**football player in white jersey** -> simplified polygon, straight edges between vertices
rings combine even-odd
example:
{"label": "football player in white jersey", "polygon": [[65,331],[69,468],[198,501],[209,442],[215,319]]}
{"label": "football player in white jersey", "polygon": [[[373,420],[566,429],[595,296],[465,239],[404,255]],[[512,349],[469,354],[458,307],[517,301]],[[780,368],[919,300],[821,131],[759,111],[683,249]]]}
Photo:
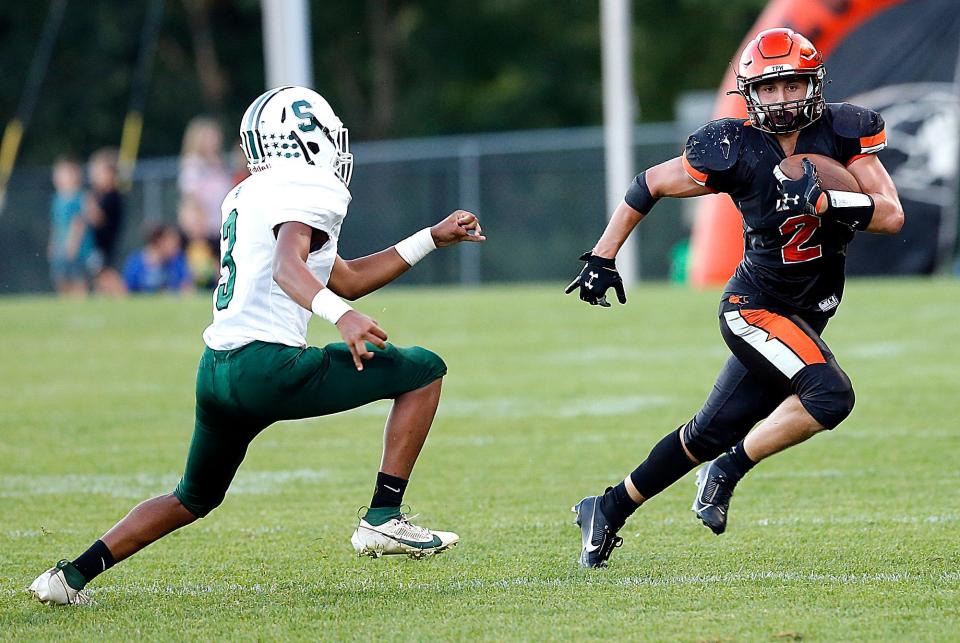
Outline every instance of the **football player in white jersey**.
{"label": "football player in white jersey", "polygon": [[[142,502],[74,561],[63,560],[36,579],[29,589],[41,602],[74,604],[88,601],[84,586],[97,575],[165,535],[206,515],[221,503],[252,439],[273,422],[335,413],[382,399],[394,400],[385,428],[384,449],[372,501],[350,540],[359,555],[404,554],[418,558],[443,551],[458,543],[458,535],[414,525],[400,509],[406,484],[434,418],[446,365],[437,355],[421,347],[400,348],[387,343],[387,334],[374,320],[346,304],[391,282],[437,247],[485,240],[475,214],[460,210],[377,254],[346,261],[337,255],[338,238],[351,196],[348,187],[353,169],[346,128],[321,95],[304,87],[288,86],[268,90],[252,103],[242,118],[239,137],[252,174],[226,197],[222,205],[221,278],[213,297],[214,319],[203,335],[206,346],[197,371],[195,428],[183,477],[174,491]],[[305,331],[312,313],[337,326],[344,342],[308,348]]]}

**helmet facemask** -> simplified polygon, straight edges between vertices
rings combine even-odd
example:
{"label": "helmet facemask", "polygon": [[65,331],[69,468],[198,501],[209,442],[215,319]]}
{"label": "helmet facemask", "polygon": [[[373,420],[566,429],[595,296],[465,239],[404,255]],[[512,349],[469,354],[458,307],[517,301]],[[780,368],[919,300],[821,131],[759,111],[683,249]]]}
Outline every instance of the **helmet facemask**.
{"label": "helmet facemask", "polygon": [[348,187],[352,178],[353,166],[353,155],[349,151],[349,137],[348,128],[342,127],[332,133],[324,130],[335,149],[335,155],[333,159],[333,168],[335,173],[346,186]]}
{"label": "helmet facemask", "polygon": [[[330,167],[334,173],[347,187],[352,177],[353,165],[353,155],[349,151],[349,137],[348,128],[342,126],[332,131],[313,117],[312,122],[334,150],[330,160]],[[307,165],[314,165],[317,161],[316,156],[322,152],[322,145],[314,140],[303,141],[294,129],[290,135],[302,151]]]}
{"label": "helmet facemask", "polygon": [[[825,103],[822,93],[822,70],[818,73],[792,74],[786,77],[761,77],[747,81],[738,78],[739,93],[745,98],[748,114],[754,126],[763,131],[778,134],[790,133],[801,129],[816,121],[823,113]],[[778,79],[806,81],[807,87],[806,95],[801,99],[771,103],[763,103],[758,95],[757,87]]]}

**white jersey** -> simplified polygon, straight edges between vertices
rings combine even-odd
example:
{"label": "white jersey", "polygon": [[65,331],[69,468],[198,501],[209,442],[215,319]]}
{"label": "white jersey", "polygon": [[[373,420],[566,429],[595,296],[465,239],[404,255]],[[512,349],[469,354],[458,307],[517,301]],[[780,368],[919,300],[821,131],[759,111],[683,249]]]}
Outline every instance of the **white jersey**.
{"label": "white jersey", "polygon": [[204,343],[213,350],[227,350],[237,348],[256,340],[292,346],[305,346],[307,326],[312,313],[295,302],[274,282],[272,274],[274,252],[276,244],[275,227],[285,222],[299,221],[326,233],[330,239],[319,249],[308,256],[307,265],[322,283],[327,284],[337,253],[338,237],[351,197],[343,183],[331,173],[306,167],[302,170],[266,171],[250,176],[229,193],[222,203],[221,252],[221,276],[213,297],[214,309],[213,322],[203,333]]}

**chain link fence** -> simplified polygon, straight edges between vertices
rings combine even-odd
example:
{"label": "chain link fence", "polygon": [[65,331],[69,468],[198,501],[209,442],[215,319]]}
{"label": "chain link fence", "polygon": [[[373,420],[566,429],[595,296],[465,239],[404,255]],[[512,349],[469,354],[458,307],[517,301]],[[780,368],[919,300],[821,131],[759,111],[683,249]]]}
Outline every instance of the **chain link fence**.
{"label": "chain link fence", "polygon": [[[602,128],[596,127],[359,143],[353,146],[356,166],[351,187],[353,199],[341,236],[340,255],[350,258],[378,251],[460,207],[479,213],[488,241],[481,246],[466,243],[454,252],[434,253],[400,280],[403,284],[474,284],[497,282],[566,282],[579,270],[578,255],[591,247],[606,225],[607,208],[604,199],[604,165]],[[16,170],[9,185],[7,205],[0,217],[0,293],[44,292],[52,289],[46,255],[53,190],[48,167],[29,167]],[[126,197],[127,211],[120,242],[120,258],[140,247],[145,222],[176,221],[178,162],[176,158],[144,159],[137,166],[131,190]],[[689,234],[684,202],[665,199],[638,230],[642,279],[665,279],[670,272],[673,248]],[[638,125],[635,131],[635,165],[639,170],[679,154],[687,131],[674,123]]]}

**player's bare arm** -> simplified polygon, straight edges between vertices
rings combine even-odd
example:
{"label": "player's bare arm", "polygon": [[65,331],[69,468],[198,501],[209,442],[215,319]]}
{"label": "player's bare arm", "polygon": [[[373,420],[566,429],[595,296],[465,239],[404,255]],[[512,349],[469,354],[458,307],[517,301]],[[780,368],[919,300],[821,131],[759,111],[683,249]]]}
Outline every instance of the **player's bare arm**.
{"label": "player's bare arm", "polygon": [[[412,237],[396,245],[368,256],[347,260],[337,256],[327,285],[333,292],[346,299],[353,301],[375,291],[394,280],[411,268],[412,264],[407,261],[411,256],[405,249],[404,244],[423,243],[430,249],[430,242],[426,238],[426,232],[422,231]],[[429,229],[429,236],[434,249],[462,242],[481,242],[485,240],[478,218],[472,213],[462,210],[457,210]],[[416,253],[419,248],[413,246],[410,251]],[[406,260],[400,253],[407,253]]]}
{"label": "player's bare arm", "polygon": [[[711,190],[694,182],[683,168],[681,157],[676,157],[646,170],[645,174],[647,186],[652,197],[656,199],[663,197],[685,198],[710,194]],[[648,214],[639,212],[622,200],[615,210],[603,234],[592,251],[594,255],[606,258],[614,258],[634,228]]]}
{"label": "player's bare arm", "polygon": [[319,244],[326,241],[326,234],[301,222],[291,221],[278,225],[277,236],[277,243],[273,259],[273,279],[297,304],[310,311],[312,300],[324,286],[306,265],[311,245],[315,240]]}
{"label": "player's bare arm", "polygon": [[[291,221],[279,225],[273,263],[273,279],[289,297],[305,309],[313,310],[324,304],[321,292],[326,288],[306,265],[312,242],[318,231],[301,222]],[[335,319],[327,318],[335,323],[340,333],[350,350],[358,372],[363,370],[362,360],[373,358],[373,353],[365,346],[368,342],[382,349],[386,346],[387,333],[371,318],[348,307]]]}
{"label": "player's bare arm", "polygon": [[[800,212],[804,210],[822,218],[838,221],[851,229],[882,234],[897,234],[903,226],[904,216],[895,185],[878,158],[873,154],[857,158],[845,168],[835,160],[828,158],[815,161],[800,154],[803,171],[796,179],[787,178],[782,167],[776,170],[783,196],[783,211]],[[839,189],[824,187],[819,173],[826,162],[836,166],[827,173],[839,171],[849,177],[856,187]],[[789,164],[789,158],[782,163]]]}
{"label": "player's bare arm", "polygon": [[873,216],[865,231],[874,233],[887,234],[898,234],[904,224],[904,214],[894,182],[876,155],[870,154],[854,161],[847,168],[856,179],[862,188],[864,193],[869,195],[873,200],[874,206]]}
{"label": "player's bare arm", "polygon": [[615,257],[633,230],[661,197],[683,198],[710,194],[712,190],[694,181],[684,169],[681,157],[676,157],[644,171],[635,178],[622,201],[615,210],[600,239],[592,250],[583,254],[579,259],[587,263],[579,274],[566,288],[564,293],[568,294],[579,288],[580,299],[592,305],[609,306],[604,293],[610,288],[614,289],[621,304],[627,303],[621,277],[616,270]]}
{"label": "player's bare arm", "polygon": [[389,248],[369,256],[351,260],[336,257],[326,286],[314,275],[306,263],[311,248],[321,247],[327,240],[325,233],[300,222],[293,221],[284,223],[278,227],[277,242],[273,263],[273,277],[277,284],[298,304],[323,316],[334,322],[350,349],[358,370],[363,370],[362,360],[372,358],[374,354],[365,347],[367,342],[384,349],[387,335],[375,320],[353,310],[334,296],[338,295],[350,300],[355,300],[378,289],[402,275],[433,249],[451,245],[464,241],[481,242],[485,240],[477,216],[469,212],[458,209],[430,228],[425,229]]}

